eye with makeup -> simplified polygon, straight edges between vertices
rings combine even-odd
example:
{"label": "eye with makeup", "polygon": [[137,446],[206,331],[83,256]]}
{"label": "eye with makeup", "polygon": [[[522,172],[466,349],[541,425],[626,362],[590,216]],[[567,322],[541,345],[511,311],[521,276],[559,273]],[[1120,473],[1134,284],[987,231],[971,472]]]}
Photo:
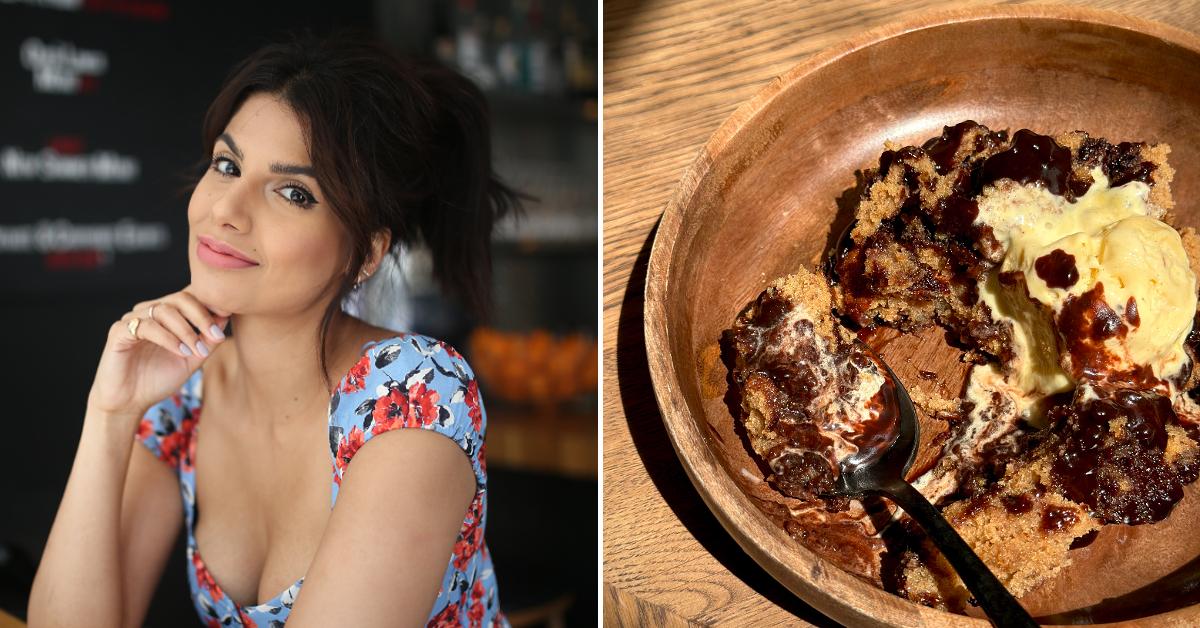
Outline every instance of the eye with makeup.
{"label": "eye with makeup", "polygon": [[228,157],[221,155],[215,155],[211,161],[210,169],[219,174],[227,177],[240,175],[240,171],[234,162]]}
{"label": "eye with makeup", "polygon": [[287,201],[299,207],[307,209],[315,206],[317,202],[314,196],[301,184],[294,182],[290,182],[276,191]]}
{"label": "eye with makeup", "polygon": [[[289,181],[275,191],[288,202],[298,207],[308,209],[318,204],[314,194],[301,183],[294,181]],[[217,155],[212,158],[210,169],[224,177],[235,177],[240,176],[240,170],[232,159],[224,155]]]}

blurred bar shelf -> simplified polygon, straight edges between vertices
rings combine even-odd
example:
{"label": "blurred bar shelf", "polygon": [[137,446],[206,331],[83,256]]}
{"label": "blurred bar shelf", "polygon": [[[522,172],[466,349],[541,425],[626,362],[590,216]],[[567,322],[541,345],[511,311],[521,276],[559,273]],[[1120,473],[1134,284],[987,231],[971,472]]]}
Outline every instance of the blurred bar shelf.
{"label": "blurred bar shelf", "polygon": [[593,480],[597,477],[598,419],[596,411],[584,411],[567,407],[545,408],[497,402],[487,405],[486,455],[488,466],[554,473],[562,476]]}

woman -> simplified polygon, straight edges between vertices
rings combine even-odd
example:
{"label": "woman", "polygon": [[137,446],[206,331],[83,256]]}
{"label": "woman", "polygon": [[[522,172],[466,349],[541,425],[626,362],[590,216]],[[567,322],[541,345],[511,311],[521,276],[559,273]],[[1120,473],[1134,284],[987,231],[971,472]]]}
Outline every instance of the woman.
{"label": "woman", "polygon": [[29,625],[140,625],[181,525],[187,534],[188,574],[197,611],[207,625],[369,626],[502,624],[495,579],[483,536],[486,507],[483,410],[471,371],[458,353],[439,340],[375,327],[342,312],[341,305],[397,246],[423,241],[432,252],[435,274],[447,290],[478,308],[487,302],[492,222],[514,205],[515,195],[492,175],[486,108],[481,94],[466,80],[447,70],[407,65],[375,46],[348,39],[302,39],[261,49],[235,69],[206,114],[203,135],[211,164],[194,189],[188,206],[191,283],[181,291],[137,304],[110,328],[89,397],[77,456],[35,580],[29,608]]}

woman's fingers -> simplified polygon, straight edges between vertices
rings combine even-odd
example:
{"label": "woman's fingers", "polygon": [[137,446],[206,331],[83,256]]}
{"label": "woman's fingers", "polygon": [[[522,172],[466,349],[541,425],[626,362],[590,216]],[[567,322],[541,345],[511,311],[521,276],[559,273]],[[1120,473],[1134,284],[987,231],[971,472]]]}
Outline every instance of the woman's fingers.
{"label": "woman's fingers", "polygon": [[[130,322],[135,318],[139,321],[136,328],[136,334],[130,334],[131,341],[135,336],[137,340],[147,341],[159,346],[174,354],[185,358],[194,356],[193,351],[172,332],[156,321],[144,318],[140,314],[131,312],[122,319],[121,324],[125,328],[124,333],[129,333]],[[158,313],[156,309],[156,318]]]}
{"label": "woman's fingers", "polygon": [[223,341],[225,337],[222,329],[229,317],[221,316],[215,316],[212,312],[190,293],[181,291],[172,295],[171,303],[177,306],[195,328],[199,330],[213,343]]}
{"label": "woman's fingers", "polygon": [[138,340],[147,340],[180,357],[206,359],[213,348],[225,339],[224,329],[230,317],[229,313],[210,309],[185,289],[156,299],[139,302],[120,321],[121,329],[114,328],[114,333],[121,334],[122,344],[127,347],[136,344],[133,335],[129,334],[128,327],[133,318],[139,319],[136,336]]}
{"label": "woman's fingers", "polygon": [[179,291],[154,300],[139,302],[132,311],[142,317],[159,319],[159,313],[170,307],[178,311],[191,328],[190,333],[184,334],[183,330],[168,324],[167,327],[176,330],[184,341],[194,348],[198,341],[190,337],[199,334],[207,339],[206,348],[210,349],[225,338],[223,330],[229,319],[227,314],[212,311],[192,295],[184,291]]}
{"label": "woman's fingers", "polygon": [[172,303],[161,302],[154,305],[153,321],[157,323],[175,335],[184,346],[202,357],[208,357],[210,348],[197,334],[188,320]]}

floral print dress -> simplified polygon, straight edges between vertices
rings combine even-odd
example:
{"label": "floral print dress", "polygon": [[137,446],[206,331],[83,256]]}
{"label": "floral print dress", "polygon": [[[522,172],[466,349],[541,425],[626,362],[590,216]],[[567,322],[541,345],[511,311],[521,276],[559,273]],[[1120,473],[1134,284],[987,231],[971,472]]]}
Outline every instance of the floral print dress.
{"label": "floral print dress", "polygon": [[[445,343],[421,335],[407,334],[364,345],[362,356],[335,388],[329,403],[328,420],[331,463],[332,509],[344,474],[356,452],[378,434],[395,429],[412,428],[432,430],[454,440],[469,457],[476,479],[476,493],[462,524],[442,579],[441,587],[428,619],[428,626],[507,626],[507,622],[500,610],[491,559],[484,539],[487,505],[487,483],[484,447],[486,416],[472,371],[459,353]],[[202,370],[195,371],[176,394],[152,406],[141,421],[135,438],[178,474],[187,534],[188,578],[196,610],[205,626],[283,627],[303,585],[303,578],[265,603],[240,607],[227,596],[206,568],[193,535],[196,515],[194,458],[196,433],[202,416]]]}

